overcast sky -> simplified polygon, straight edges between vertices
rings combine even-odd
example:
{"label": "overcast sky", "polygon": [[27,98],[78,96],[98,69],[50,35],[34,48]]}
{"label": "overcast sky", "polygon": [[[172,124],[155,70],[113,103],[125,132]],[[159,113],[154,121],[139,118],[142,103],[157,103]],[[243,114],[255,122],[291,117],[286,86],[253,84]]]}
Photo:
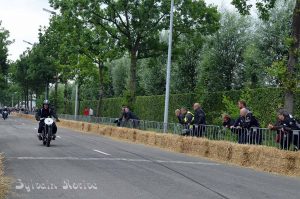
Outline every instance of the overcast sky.
{"label": "overcast sky", "polygon": [[[9,48],[9,60],[16,60],[22,52],[26,50],[27,47],[30,47],[30,45],[23,42],[23,40],[33,43],[38,41],[38,30],[40,26],[47,26],[49,22],[50,14],[44,11],[43,12],[43,8],[51,9],[48,3],[48,0],[0,0],[0,20],[2,21],[2,25],[6,29],[10,31],[10,39],[14,39],[16,41]],[[208,3],[217,5],[223,8],[233,8],[230,4],[231,0],[204,0]]]}

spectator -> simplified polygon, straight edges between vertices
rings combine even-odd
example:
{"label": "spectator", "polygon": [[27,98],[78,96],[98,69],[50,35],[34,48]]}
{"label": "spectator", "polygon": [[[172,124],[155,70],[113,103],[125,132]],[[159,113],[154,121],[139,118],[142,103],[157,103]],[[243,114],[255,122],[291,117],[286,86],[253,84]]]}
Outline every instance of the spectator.
{"label": "spectator", "polygon": [[127,106],[125,109],[126,119],[125,117],[126,121],[132,122],[133,128],[138,128],[139,124],[139,118],[132,112],[130,110]]}
{"label": "spectator", "polygon": [[246,105],[246,102],[243,100],[239,100],[238,102],[238,106],[240,110],[243,108],[244,108],[248,109]]}
{"label": "spectator", "polygon": [[283,110],[280,110],[277,114],[277,121],[274,125],[270,124],[268,126],[269,129],[278,131],[277,132],[276,140],[279,144],[280,142],[280,148],[285,150],[289,150],[290,149],[290,145],[293,139],[294,141],[295,150],[299,150],[298,136],[294,136],[293,138],[293,130],[299,130],[299,128],[295,119],[293,119],[289,113]]}
{"label": "spectator", "polygon": [[175,115],[177,118],[179,123],[181,124],[185,123],[183,121],[183,115],[181,113],[180,109],[176,109],[175,111]]}
{"label": "spectator", "polygon": [[94,114],[94,112],[92,108],[89,108],[89,116],[93,116]]}
{"label": "spectator", "polygon": [[89,114],[89,110],[86,106],[83,113],[85,115],[83,116],[88,116]]}
{"label": "spectator", "polygon": [[183,135],[191,135],[191,131],[193,127],[192,125],[194,121],[194,116],[190,111],[189,112],[187,108],[183,107],[182,107],[180,111],[182,115],[184,128]]}
{"label": "spectator", "polygon": [[197,136],[198,137],[202,137],[203,135],[204,130],[205,132],[206,118],[205,113],[202,109],[200,104],[199,103],[195,103],[193,106],[194,112],[195,110],[194,120],[193,131],[193,135]]}
{"label": "spectator", "polygon": [[244,108],[243,108],[241,109],[240,110],[240,117],[235,122],[233,126],[236,130],[235,132],[237,133],[238,137],[238,143],[243,144],[261,144],[262,140],[262,137],[260,132],[258,131],[253,131],[252,127],[259,127],[259,124],[257,120],[248,109]]}
{"label": "spectator", "polygon": [[114,121],[114,123],[116,123],[118,127],[123,126],[124,126],[125,121],[126,123],[127,113],[125,111],[126,106],[124,105],[122,105],[121,113],[119,118]]}
{"label": "spectator", "polygon": [[236,120],[233,120],[229,114],[224,114],[222,115],[223,121],[223,125],[222,123],[223,127],[228,128],[229,128],[234,125],[235,121]]}

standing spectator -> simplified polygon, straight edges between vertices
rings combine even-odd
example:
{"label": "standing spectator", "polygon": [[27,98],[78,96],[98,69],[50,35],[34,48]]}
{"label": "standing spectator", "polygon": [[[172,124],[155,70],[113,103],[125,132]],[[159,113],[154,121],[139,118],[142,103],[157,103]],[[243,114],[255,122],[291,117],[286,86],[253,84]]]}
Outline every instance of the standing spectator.
{"label": "standing spectator", "polygon": [[[290,149],[290,145],[293,139],[293,130],[299,130],[299,128],[297,125],[296,120],[291,117],[289,113],[283,110],[280,110],[277,114],[277,121],[274,125],[270,124],[268,126],[269,129],[278,131],[277,132],[276,140],[279,144],[280,142],[280,148],[285,150],[289,150]],[[294,139],[295,150],[299,150],[299,143],[297,143],[298,139],[298,136],[295,136]]]}
{"label": "standing spectator", "polygon": [[238,102],[238,106],[240,110],[244,108],[248,109],[246,105],[246,102],[243,100],[239,100]]}
{"label": "standing spectator", "polygon": [[261,144],[262,140],[262,137],[260,132],[255,132],[250,128],[255,127],[259,127],[259,124],[257,120],[248,109],[244,108],[240,109],[240,116],[238,120],[236,120],[234,125],[232,126],[236,128],[236,132],[238,136],[238,143],[243,144]]}
{"label": "standing spectator", "polygon": [[206,118],[205,113],[202,109],[200,104],[199,103],[195,103],[193,106],[194,112],[195,110],[194,121],[193,130],[193,134],[198,137],[202,137],[204,130],[205,132]]}
{"label": "standing spectator", "polygon": [[223,127],[228,128],[229,128],[234,125],[235,121],[234,118],[233,120],[229,114],[224,114],[222,115],[223,123]]}
{"label": "standing spectator", "polygon": [[183,107],[182,107],[180,111],[182,115],[184,128],[183,133],[183,135],[191,135],[191,132],[193,127],[192,125],[194,121],[194,117],[193,113],[189,112],[187,108]]}
{"label": "standing spectator", "polygon": [[116,119],[114,123],[116,123],[118,127],[124,126],[125,121],[126,123],[127,113],[125,111],[126,106],[124,105],[122,105],[120,117],[117,119]]}
{"label": "standing spectator", "polygon": [[127,106],[125,109],[126,119],[126,121],[132,122],[133,128],[138,128],[139,124],[139,118],[132,112],[130,110]]}
{"label": "standing spectator", "polygon": [[89,114],[89,110],[86,106],[83,113],[84,116],[88,116]]}
{"label": "standing spectator", "polygon": [[180,109],[176,109],[175,111],[175,115],[177,118],[179,123],[181,124],[185,123],[183,121],[183,115],[181,113]]}
{"label": "standing spectator", "polygon": [[89,115],[91,118],[94,114],[94,112],[92,108],[89,108]]}

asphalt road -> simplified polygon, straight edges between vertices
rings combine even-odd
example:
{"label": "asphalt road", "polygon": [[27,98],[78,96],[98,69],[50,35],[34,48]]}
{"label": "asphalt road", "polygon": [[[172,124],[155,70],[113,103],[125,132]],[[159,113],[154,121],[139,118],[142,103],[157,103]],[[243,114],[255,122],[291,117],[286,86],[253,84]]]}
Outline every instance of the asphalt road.
{"label": "asphalt road", "polygon": [[12,192],[8,198],[12,199],[21,198],[21,199],[60,198],[67,199],[71,198],[82,199],[164,199],[217,199],[228,198],[232,199],[239,198],[246,199],[250,198],[257,199],[264,198],[277,199],[300,199],[300,179],[278,176],[248,169],[225,165],[180,154],[163,151],[159,149],[125,142],[121,142],[98,136],[85,135],[66,129],[58,129],[59,138],[53,142],[50,148],[44,147],[36,136],[37,123],[27,120],[10,117],[7,121],[0,120],[0,151],[5,153],[6,159],[6,174],[14,179],[12,187]]}

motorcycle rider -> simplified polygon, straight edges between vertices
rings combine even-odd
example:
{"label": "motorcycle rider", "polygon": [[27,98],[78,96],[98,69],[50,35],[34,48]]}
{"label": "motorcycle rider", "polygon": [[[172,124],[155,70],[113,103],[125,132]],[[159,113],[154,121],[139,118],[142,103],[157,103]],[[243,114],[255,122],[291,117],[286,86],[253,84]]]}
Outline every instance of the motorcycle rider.
{"label": "motorcycle rider", "polygon": [[[2,109],[2,114],[3,120],[5,116],[8,117],[9,111],[7,107],[8,106],[4,106],[3,111]],[[6,111],[6,116],[5,114]]]}
{"label": "motorcycle rider", "polygon": [[[49,100],[44,100],[43,104],[43,108],[37,110],[36,116],[35,116],[37,121],[40,121],[39,124],[38,132],[38,136],[39,140],[42,140],[42,131],[44,127],[45,123],[44,124],[44,119],[42,120],[39,119],[43,118],[54,117],[56,120],[56,122],[59,122],[59,120],[54,110],[49,107],[50,105],[50,104]],[[51,139],[55,140],[56,137],[57,127],[55,123],[53,123],[53,138]]]}

